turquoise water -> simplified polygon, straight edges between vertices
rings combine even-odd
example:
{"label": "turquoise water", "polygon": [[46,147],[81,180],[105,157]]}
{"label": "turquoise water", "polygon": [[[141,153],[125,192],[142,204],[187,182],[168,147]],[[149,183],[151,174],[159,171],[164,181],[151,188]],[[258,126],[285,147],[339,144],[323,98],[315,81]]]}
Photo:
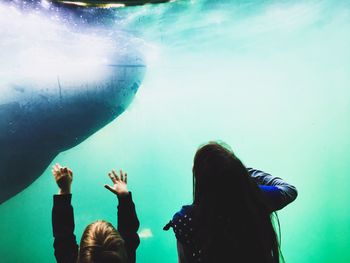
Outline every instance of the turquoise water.
{"label": "turquoise water", "polygon": [[[350,3],[346,1],[179,1],[169,4],[132,8],[117,11],[119,16],[115,26],[129,32],[144,41],[148,67],[145,79],[130,107],[117,119],[76,147],[60,154],[54,161],[71,167],[74,171],[73,194],[77,237],[80,237],[85,226],[96,219],[104,219],[115,223],[116,199],[102,187],[108,180],[106,174],[112,168],[122,168],[128,172],[130,189],[133,193],[141,225],[140,230],[143,236],[138,252],[138,262],[177,262],[176,242],[172,232],[163,232],[162,227],[182,205],[191,202],[192,184],[191,170],[193,157],[198,145],[209,140],[219,139],[229,143],[245,164],[272,173],[297,186],[299,193],[298,199],[279,213],[282,233],[282,250],[287,262],[310,263],[349,262],[350,226],[348,172],[350,168],[350,90]],[[0,262],[53,262],[51,219],[52,195],[58,191],[48,168],[43,175],[24,191],[0,206]]]}

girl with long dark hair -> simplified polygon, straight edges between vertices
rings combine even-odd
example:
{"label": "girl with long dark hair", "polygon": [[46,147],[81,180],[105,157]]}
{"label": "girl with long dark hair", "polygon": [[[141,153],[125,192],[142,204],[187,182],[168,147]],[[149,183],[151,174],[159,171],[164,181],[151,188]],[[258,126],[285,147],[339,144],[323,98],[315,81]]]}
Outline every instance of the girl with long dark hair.
{"label": "girl with long dark hair", "polygon": [[271,214],[295,200],[297,193],[296,188],[279,178],[257,170],[246,168],[242,163],[227,146],[216,142],[211,142],[199,148],[194,158],[193,171],[194,200],[192,205],[185,206],[177,213],[165,228],[173,227],[178,243],[179,262],[199,262],[214,263],[229,262],[252,263],[280,263],[279,243],[272,223]]}

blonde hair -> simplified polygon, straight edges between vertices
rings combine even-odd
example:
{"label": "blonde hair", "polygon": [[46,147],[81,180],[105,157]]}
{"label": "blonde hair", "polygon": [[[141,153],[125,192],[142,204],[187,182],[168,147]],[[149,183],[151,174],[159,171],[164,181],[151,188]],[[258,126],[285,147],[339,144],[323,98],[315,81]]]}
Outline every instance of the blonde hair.
{"label": "blonde hair", "polygon": [[92,223],[86,227],[82,236],[80,244],[79,257],[78,263],[100,263],[98,262],[109,263],[111,262],[116,263],[127,263],[127,256],[124,241],[117,230],[113,227],[111,223],[101,220],[99,220]]}

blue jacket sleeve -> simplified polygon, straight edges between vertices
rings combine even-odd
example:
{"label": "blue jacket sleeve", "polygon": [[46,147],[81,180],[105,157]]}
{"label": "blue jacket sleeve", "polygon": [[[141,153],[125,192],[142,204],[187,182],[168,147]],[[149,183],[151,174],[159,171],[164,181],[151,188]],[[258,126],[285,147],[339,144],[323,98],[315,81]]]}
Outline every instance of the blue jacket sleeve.
{"label": "blue jacket sleeve", "polygon": [[78,254],[78,247],[74,233],[74,219],[73,208],[71,205],[71,199],[72,195],[70,194],[68,195],[54,195],[52,214],[52,222],[54,241],[54,246],[56,261],[59,263],[76,263]]}
{"label": "blue jacket sleeve", "polygon": [[258,184],[260,188],[263,192],[267,199],[273,212],[279,210],[283,208],[295,200],[298,194],[296,187],[286,182],[279,177],[275,177],[269,174],[259,170],[248,168],[248,172],[251,177]]}

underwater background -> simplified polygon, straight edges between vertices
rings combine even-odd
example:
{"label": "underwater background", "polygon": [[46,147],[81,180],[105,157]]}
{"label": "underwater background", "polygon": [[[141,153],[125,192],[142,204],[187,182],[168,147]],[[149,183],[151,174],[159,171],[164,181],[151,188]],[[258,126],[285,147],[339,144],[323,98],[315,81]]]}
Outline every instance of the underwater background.
{"label": "underwater background", "polygon": [[[287,262],[300,263],[350,263],[350,193],[349,189],[350,147],[350,1],[270,1],[188,0],[156,5],[115,9],[118,16],[114,27],[132,34],[146,43],[143,51],[147,59],[147,70],[145,78],[132,103],[121,116],[76,147],[60,154],[53,162],[71,167],[74,172],[73,189],[73,206],[75,210],[76,235],[78,242],[86,225],[97,219],[104,219],[115,223],[117,200],[102,186],[109,181],[107,174],[112,168],[122,168],[129,174],[129,187],[132,192],[140,222],[141,243],[137,252],[137,261],[141,263],[177,262],[176,241],[173,233],[162,231],[163,227],[182,206],[192,202],[192,160],[198,146],[210,140],[222,140],[229,144],[245,164],[281,177],[298,188],[298,199],[278,213],[281,225],[282,252]],[[54,262],[51,221],[52,195],[58,192],[49,166],[43,175],[22,192],[0,206],[0,262]]]}

